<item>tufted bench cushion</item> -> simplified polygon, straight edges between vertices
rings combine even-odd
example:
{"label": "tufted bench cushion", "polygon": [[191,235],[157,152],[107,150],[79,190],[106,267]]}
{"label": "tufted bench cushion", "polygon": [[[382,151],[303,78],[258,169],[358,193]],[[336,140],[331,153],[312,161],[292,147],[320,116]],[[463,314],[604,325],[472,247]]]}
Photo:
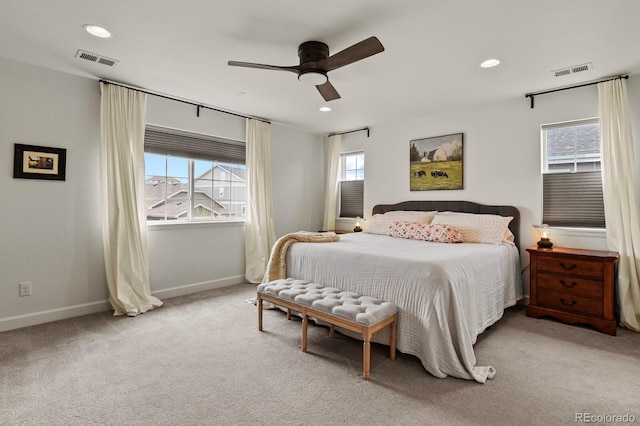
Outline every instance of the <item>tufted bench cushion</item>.
{"label": "tufted bench cushion", "polygon": [[259,330],[262,330],[262,299],[287,308],[288,318],[291,310],[301,312],[303,320],[303,337],[302,350],[306,353],[307,317],[310,316],[330,324],[332,337],[335,325],[361,333],[364,341],[364,378],[369,379],[370,339],[372,334],[391,324],[391,359],[395,359],[395,351],[397,308],[395,304],[370,297],[332,287],[326,287],[319,284],[292,278],[286,278],[260,284],[257,289],[257,296],[259,312]]}
{"label": "tufted bench cushion", "polygon": [[293,302],[344,318],[351,321],[366,325],[371,325],[397,312],[397,308],[395,304],[371,297],[365,296],[331,287],[327,287],[301,280],[286,278],[258,285],[258,291],[273,295],[282,299]]}

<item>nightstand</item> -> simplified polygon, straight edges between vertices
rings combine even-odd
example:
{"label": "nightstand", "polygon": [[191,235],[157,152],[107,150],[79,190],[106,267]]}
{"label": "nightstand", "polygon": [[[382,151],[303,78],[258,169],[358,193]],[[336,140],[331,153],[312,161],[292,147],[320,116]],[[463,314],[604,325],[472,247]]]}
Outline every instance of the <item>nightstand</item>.
{"label": "nightstand", "polygon": [[532,247],[527,249],[530,255],[530,302],[526,310],[526,316],[537,318],[550,316],[567,323],[574,324],[578,323],[587,324],[606,334],[616,335],[615,302],[615,282],[618,253],[614,252],[555,247],[545,248]]}

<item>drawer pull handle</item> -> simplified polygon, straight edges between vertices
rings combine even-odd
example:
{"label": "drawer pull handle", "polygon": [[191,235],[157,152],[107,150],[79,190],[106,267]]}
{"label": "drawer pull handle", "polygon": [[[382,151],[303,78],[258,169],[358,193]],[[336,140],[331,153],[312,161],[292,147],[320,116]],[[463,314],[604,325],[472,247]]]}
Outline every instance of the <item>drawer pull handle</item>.
{"label": "drawer pull handle", "polygon": [[566,306],[572,306],[576,305],[577,301],[575,300],[573,300],[569,303],[568,303],[562,298],[560,298],[560,302]]}
{"label": "drawer pull handle", "polygon": [[566,288],[572,288],[576,286],[577,284],[578,283],[574,281],[569,284],[564,280],[560,280],[561,285]]}
{"label": "drawer pull handle", "polygon": [[577,266],[577,264],[573,264],[569,266],[565,265],[564,262],[560,262],[560,265],[563,269],[568,270],[572,270],[576,268]]}

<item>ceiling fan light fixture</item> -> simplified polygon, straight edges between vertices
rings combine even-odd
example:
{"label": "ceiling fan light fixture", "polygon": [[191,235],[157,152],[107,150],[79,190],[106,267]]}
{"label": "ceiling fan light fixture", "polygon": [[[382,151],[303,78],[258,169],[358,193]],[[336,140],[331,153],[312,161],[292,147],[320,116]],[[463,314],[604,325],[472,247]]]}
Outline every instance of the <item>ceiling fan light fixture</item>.
{"label": "ceiling fan light fixture", "polygon": [[298,76],[298,80],[303,83],[310,85],[317,86],[325,84],[329,80],[325,72],[318,70],[308,70],[306,71],[302,71]]}

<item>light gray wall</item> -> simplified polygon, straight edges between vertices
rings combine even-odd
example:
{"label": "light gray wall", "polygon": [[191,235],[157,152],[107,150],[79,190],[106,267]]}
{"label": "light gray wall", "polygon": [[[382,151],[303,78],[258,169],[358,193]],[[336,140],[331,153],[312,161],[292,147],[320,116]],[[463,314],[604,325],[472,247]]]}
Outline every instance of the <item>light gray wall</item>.
{"label": "light gray wall", "polygon": [[[69,309],[76,314],[105,309],[107,294],[104,267],[99,204],[99,121],[100,92],[96,82],[0,58],[0,330],[55,319],[61,310]],[[67,149],[66,181],[56,181],[13,179],[13,151],[15,143],[39,145]],[[32,282],[32,296],[19,297],[18,284],[24,281]]]}
{"label": "light gray wall", "polygon": [[271,135],[274,212],[274,226],[277,238],[287,233],[301,230],[316,231],[321,229],[323,224],[324,205],[325,164],[323,137],[287,127],[273,125]]}
{"label": "light gray wall", "polygon": [[[100,91],[96,81],[0,58],[0,243],[0,331],[108,309],[101,231],[99,189],[99,121]],[[152,292],[162,298],[244,281],[244,223],[173,225],[151,229],[148,233],[151,287]],[[324,167],[322,137],[273,123],[271,136],[274,192],[274,222],[278,236],[299,229],[320,229],[322,222]],[[147,114],[149,123],[244,140],[245,119],[202,109],[199,119],[193,106],[149,96]],[[14,142],[67,148],[67,178],[65,182],[12,179]],[[32,281],[32,296],[18,297],[18,283]]]}

